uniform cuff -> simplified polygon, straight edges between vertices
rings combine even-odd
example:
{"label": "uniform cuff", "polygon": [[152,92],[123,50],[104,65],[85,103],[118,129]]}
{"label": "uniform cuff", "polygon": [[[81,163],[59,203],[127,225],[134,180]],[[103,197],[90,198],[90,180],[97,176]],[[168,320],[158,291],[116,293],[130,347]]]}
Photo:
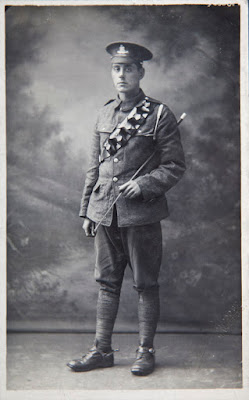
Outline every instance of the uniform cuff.
{"label": "uniform cuff", "polygon": [[147,186],[144,181],[143,176],[142,177],[138,177],[136,180],[136,182],[139,186],[141,190],[141,196],[144,202],[152,200],[155,196],[154,197],[151,193],[151,191]]}

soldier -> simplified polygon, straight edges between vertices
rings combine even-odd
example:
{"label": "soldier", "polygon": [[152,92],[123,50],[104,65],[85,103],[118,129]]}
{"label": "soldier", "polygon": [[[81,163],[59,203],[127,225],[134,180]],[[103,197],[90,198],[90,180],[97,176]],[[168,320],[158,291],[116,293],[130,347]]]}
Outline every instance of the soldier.
{"label": "soldier", "polygon": [[140,82],[144,75],[143,61],[152,59],[152,53],[144,47],[133,43],[116,42],[107,46],[106,50],[111,55],[112,77],[117,93],[117,98],[106,103],[99,114],[92,142],[90,164],[86,177],[81,204],[80,216],[84,218],[83,226],[86,236],[95,236],[96,259],[95,278],[100,285],[97,306],[96,336],[93,348],[79,360],[70,361],[67,365],[74,371],[88,371],[92,369],[113,366],[114,358],[111,342],[114,323],[117,315],[121,287],[125,268],[129,265],[133,273],[134,287],[138,293],[139,344],[136,354],[136,359],[131,369],[134,375],[147,375],[153,372],[155,364],[155,353],[153,342],[159,316],[159,288],[158,281],[162,252],[162,238],[160,221],[168,216],[167,202],[165,194],[182,176],[185,170],[184,156],[176,120],[174,116],[167,106],[158,101],[146,96],[140,87]]}

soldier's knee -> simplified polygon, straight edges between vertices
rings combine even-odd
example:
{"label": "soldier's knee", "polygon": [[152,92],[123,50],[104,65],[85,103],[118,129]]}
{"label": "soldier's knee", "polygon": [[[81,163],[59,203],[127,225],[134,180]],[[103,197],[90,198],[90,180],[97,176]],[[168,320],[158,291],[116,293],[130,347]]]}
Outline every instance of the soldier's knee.
{"label": "soldier's knee", "polygon": [[137,283],[139,284],[134,284],[133,287],[139,294],[147,293],[150,294],[155,294],[159,292],[159,284],[145,284]]}
{"label": "soldier's knee", "polygon": [[112,293],[119,295],[120,295],[121,289],[121,284],[113,284],[112,282],[104,281],[106,280],[96,279],[96,283],[97,281],[100,285],[100,290]]}

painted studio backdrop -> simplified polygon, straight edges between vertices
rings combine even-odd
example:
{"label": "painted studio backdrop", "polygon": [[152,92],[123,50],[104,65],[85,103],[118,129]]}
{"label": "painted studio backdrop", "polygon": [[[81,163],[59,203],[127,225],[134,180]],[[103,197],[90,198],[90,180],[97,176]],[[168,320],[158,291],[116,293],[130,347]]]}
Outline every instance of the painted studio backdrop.
{"label": "painted studio backdrop", "polygon": [[[168,104],[178,119],[184,111],[188,115],[180,127],[188,170],[179,184],[168,193],[170,217],[162,222],[164,242],[164,254],[160,279],[161,293],[161,320],[159,328],[166,331],[225,332],[240,333],[240,126],[239,103],[239,6],[113,6],[51,7],[19,6],[9,7],[6,12],[7,132],[8,192],[8,329],[29,330],[93,330],[95,325],[95,311],[98,285],[94,281],[94,250],[93,239],[84,237],[78,212],[88,159],[89,146],[97,112],[104,103],[115,96],[110,74],[110,61],[104,47],[110,42],[120,40],[136,42],[147,46],[154,54],[153,60],[145,64],[146,74],[141,85],[146,94]],[[116,328],[120,331],[133,331],[137,329],[136,293],[132,287],[132,273],[127,267]]]}

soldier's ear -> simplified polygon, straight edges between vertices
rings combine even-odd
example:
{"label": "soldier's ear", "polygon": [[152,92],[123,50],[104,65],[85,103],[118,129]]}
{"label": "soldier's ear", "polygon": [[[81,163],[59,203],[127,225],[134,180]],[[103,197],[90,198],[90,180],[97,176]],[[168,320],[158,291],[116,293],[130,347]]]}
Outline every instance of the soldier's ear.
{"label": "soldier's ear", "polygon": [[142,66],[139,70],[139,76],[140,80],[144,77],[145,73],[145,70]]}

